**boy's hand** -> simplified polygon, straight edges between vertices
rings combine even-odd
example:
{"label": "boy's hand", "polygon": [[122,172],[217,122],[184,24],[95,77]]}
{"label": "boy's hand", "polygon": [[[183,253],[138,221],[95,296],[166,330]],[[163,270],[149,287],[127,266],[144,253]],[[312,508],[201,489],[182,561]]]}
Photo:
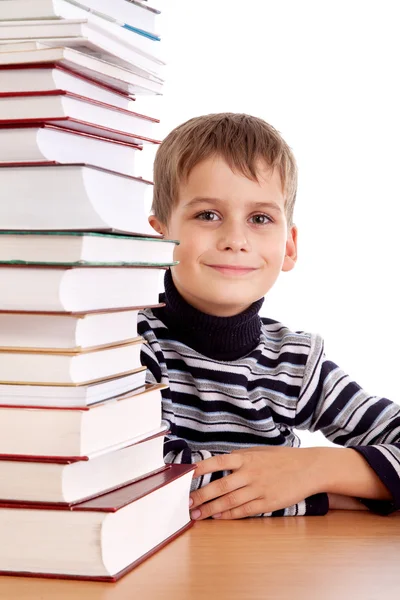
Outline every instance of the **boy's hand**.
{"label": "boy's hand", "polygon": [[218,471],[227,470],[232,473],[203,487],[190,495],[193,502],[190,506],[192,518],[201,520],[210,517],[225,519],[235,519],[253,516],[262,513],[267,513],[291,506],[314,494],[324,491],[321,471],[318,459],[318,448],[259,447],[255,447],[213,457],[199,462],[194,473],[195,477]]}

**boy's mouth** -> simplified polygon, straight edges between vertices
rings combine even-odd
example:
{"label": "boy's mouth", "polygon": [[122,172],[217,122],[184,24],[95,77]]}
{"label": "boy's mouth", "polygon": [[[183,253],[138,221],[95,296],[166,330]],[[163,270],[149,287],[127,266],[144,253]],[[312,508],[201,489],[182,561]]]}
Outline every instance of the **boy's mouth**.
{"label": "boy's mouth", "polygon": [[238,266],[231,265],[211,264],[207,264],[205,265],[223,274],[236,276],[243,275],[256,271],[257,269],[252,267]]}

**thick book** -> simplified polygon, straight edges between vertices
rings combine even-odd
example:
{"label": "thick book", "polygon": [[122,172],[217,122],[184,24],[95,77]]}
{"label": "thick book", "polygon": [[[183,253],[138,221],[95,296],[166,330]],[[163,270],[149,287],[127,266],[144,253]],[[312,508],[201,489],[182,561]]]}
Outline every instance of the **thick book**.
{"label": "thick book", "polygon": [[89,165],[113,171],[117,173],[134,177],[137,170],[136,163],[137,153],[142,148],[134,142],[130,143],[114,140],[96,135],[49,124],[44,124],[37,126],[0,128],[0,163],[49,164],[58,164],[85,163]]}
{"label": "thick book", "polygon": [[[155,232],[148,223],[147,206],[151,200],[152,183],[140,178],[131,177],[84,164],[53,165],[49,164],[29,165],[18,163],[1,163],[0,168],[0,230],[48,230],[67,231],[76,230],[85,231],[122,232],[154,237]],[[135,306],[144,304],[140,302]]]}
{"label": "thick book", "polygon": [[158,290],[161,268],[147,267],[122,267],[58,266],[0,265],[0,311],[49,312],[96,312],[102,310],[122,309],[156,305],[159,298]]}
{"label": "thick book", "polygon": [[178,242],[162,239],[87,232],[66,232],[0,231],[0,263],[51,264],[99,264],[106,265],[167,266],[174,266],[173,254],[175,246]]}
{"label": "thick book", "polygon": [[146,378],[146,366],[126,375],[106,379],[102,381],[84,385],[53,386],[49,385],[7,384],[0,384],[0,404],[10,406],[24,406],[30,408],[39,406],[44,407],[69,407],[82,408],[102,402],[109,399],[115,399],[136,391],[144,391]]}
{"label": "thick book", "polygon": [[154,127],[159,121],[150,117],[126,110],[85,97],[62,90],[56,90],[52,92],[5,93],[0,93],[0,126],[7,125],[45,123],[69,127],[76,130],[95,134],[112,139],[134,143],[139,145],[144,142],[159,143],[154,138]]}
{"label": "thick book", "polygon": [[140,356],[143,340],[140,336],[133,340],[115,345],[109,345],[86,349],[73,350],[57,349],[50,350],[35,348],[22,349],[0,348],[0,383],[14,383],[59,385],[80,384],[87,384],[109,378],[123,375],[141,367]]}
{"label": "thick book", "polygon": [[[148,33],[157,36],[156,30],[157,16],[161,11],[145,6],[141,3],[124,0],[113,0],[111,5],[110,0],[79,0],[78,2],[74,1],[73,4],[104,15]],[[24,19],[52,19],[65,16],[65,2],[58,0],[2,0],[0,3],[0,20],[20,20],[22,15]]]}
{"label": "thick book", "polygon": [[23,312],[0,312],[0,348],[17,350],[26,349],[51,352],[60,350],[75,351],[103,346],[113,345],[131,340],[138,336],[137,327],[139,308],[134,310],[130,309],[115,311],[102,311],[90,313],[45,313]]}
{"label": "thick book", "polygon": [[11,68],[6,70],[0,78],[0,94],[24,94],[30,92],[43,93],[54,93],[61,90],[87,98],[128,111],[134,111],[135,99],[130,95],[110,86],[78,73],[59,65],[47,67],[43,64],[42,68]]}
{"label": "thick book", "polygon": [[84,48],[88,53],[93,52],[101,58],[107,58],[111,55],[118,57],[118,63],[132,67],[133,65],[139,74],[152,76],[162,81],[164,62],[152,53],[156,51],[157,42],[93,15],[89,15],[89,20],[80,17],[73,19],[61,19],[13,21],[2,21],[0,31],[0,42],[16,43],[27,40],[35,40],[50,46],[66,46]]}
{"label": "thick book", "polygon": [[[52,47],[33,41],[27,41],[22,43],[0,44],[0,70],[17,69],[33,69],[45,67],[49,68],[62,65],[70,70],[112,87],[126,94],[147,95],[158,95],[162,93],[163,82],[137,72],[134,68],[125,64],[121,65],[111,54],[106,60],[92,54],[87,54],[76,49],[66,47],[59,43],[57,47]],[[7,73],[2,73],[1,80],[5,77]]]}
{"label": "thick book", "polygon": [[3,458],[18,457],[28,460],[35,458],[84,458],[104,451],[109,452],[138,436],[144,435],[159,429],[162,423],[162,402],[161,391],[165,386],[158,384],[134,391],[130,394],[85,408],[8,406],[0,405],[0,454]]}
{"label": "thick book", "polygon": [[44,459],[24,460],[17,456],[6,458],[0,457],[0,501],[16,502],[51,503],[62,505],[72,505],[108,492],[164,469],[163,447],[167,426],[163,425],[157,431],[130,440],[112,451],[95,454],[84,460],[73,458],[42,460]]}
{"label": "thick book", "polygon": [[164,471],[115,491],[64,510],[43,506],[37,509],[27,504],[18,505],[0,504],[0,529],[2,533],[2,543],[0,549],[0,574],[27,576],[41,576],[108,581],[115,581],[188,528],[191,524],[189,512],[189,495],[194,465],[172,465]]}

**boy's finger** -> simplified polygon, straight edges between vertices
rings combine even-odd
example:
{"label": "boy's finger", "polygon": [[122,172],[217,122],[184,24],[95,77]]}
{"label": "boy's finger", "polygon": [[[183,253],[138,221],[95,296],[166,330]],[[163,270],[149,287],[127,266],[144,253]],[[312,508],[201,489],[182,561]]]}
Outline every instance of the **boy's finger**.
{"label": "boy's finger", "polygon": [[242,459],[239,453],[235,454],[231,453],[232,454],[223,454],[212,457],[204,460],[198,463],[194,472],[194,477],[197,477],[214,472],[228,470],[234,470],[239,468],[242,463]]}
{"label": "boy's finger", "polygon": [[191,493],[189,498],[193,501],[190,506],[191,510],[214,499],[232,492],[244,486],[245,482],[241,476],[237,474],[232,474],[213,482]]}
{"label": "boy's finger", "polygon": [[256,492],[247,486],[235,490],[232,492],[200,506],[194,510],[191,511],[191,518],[197,520],[202,520],[215,515],[218,518],[233,509],[239,510],[240,505],[249,505],[254,498]]}
{"label": "boy's finger", "polygon": [[252,500],[232,509],[226,511],[217,516],[219,520],[239,519],[257,516],[265,512],[266,512],[264,504],[262,500]]}

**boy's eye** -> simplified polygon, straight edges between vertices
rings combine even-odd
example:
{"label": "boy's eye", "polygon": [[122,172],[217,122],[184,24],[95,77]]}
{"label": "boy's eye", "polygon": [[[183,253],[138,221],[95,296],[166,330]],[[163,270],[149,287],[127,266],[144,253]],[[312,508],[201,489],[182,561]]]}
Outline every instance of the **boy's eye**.
{"label": "boy's eye", "polygon": [[257,215],[253,215],[250,219],[254,225],[264,225],[271,221],[270,217],[269,217],[265,214],[255,214]]}
{"label": "boy's eye", "polygon": [[196,216],[197,219],[211,222],[214,221],[218,220],[218,216],[215,212],[211,211],[204,211],[202,212]]}

